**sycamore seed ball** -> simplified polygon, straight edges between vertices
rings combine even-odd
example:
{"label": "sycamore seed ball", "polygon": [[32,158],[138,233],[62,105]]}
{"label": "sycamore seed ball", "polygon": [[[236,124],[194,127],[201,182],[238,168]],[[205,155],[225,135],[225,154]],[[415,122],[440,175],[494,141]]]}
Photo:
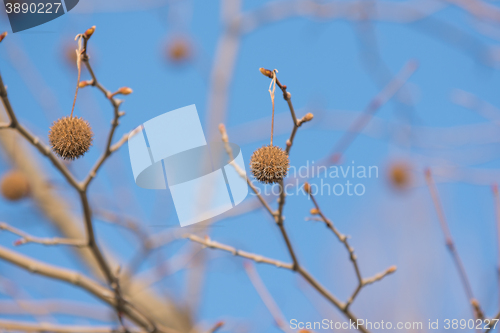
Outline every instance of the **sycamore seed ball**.
{"label": "sycamore seed ball", "polygon": [[81,118],[68,116],[61,118],[54,122],[49,132],[49,139],[52,149],[57,155],[66,160],[74,160],[84,155],[89,149],[92,144],[93,133],[88,122]]}
{"label": "sycamore seed ball", "polygon": [[270,184],[277,183],[286,177],[289,167],[289,158],[287,153],[279,147],[270,145],[264,146],[256,150],[251,157],[250,165],[252,173],[257,180],[263,183]]}
{"label": "sycamore seed ball", "polygon": [[26,176],[21,171],[13,170],[5,174],[2,178],[0,186],[1,193],[4,198],[11,201],[17,201],[23,199],[29,195],[29,184]]}

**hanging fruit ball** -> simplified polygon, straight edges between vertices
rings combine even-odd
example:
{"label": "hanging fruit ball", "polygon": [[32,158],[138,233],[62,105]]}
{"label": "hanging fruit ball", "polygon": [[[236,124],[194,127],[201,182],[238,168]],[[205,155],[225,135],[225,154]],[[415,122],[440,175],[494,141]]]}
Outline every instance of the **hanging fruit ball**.
{"label": "hanging fruit ball", "polygon": [[268,184],[277,183],[286,177],[289,167],[289,158],[287,153],[279,147],[270,145],[266,145],[256,150],[251,157],[250,165],[252,173],[258,181]]}
{"label": "hanging fruit ball", "polygon": [[190,59],[192,52],[191,45],[187,38],[183,37],[178,37],[171,39],[167,46],[167,56],[171,62],[179,64],[184,62]]}
{"label": "hanging fruit ball", "polygon": [[1,181],[0,188],[3,197],[8,200],[13,201],[17,201],[23,199],[29,195],[29,183],[25,174],[18,170],[10,171],[3,176]]}
{"label": "hanging fruit ball", "polygon": [[68,116],[61,118],[54,122],[49,132],[49,141],[53,151],[62,158],[66,160],[74,160],[84,155],[89,149],[92,144],[93,133],[88,122],[81,118]]}
{"label": "hanging fruit ball", "polygon": [[407,163],[403,162],[397,162],[392,164],[389,168],[389,181],[392,186],[397,189],[407,189],[410,185],[412,180],[411,173],[411,168]]}

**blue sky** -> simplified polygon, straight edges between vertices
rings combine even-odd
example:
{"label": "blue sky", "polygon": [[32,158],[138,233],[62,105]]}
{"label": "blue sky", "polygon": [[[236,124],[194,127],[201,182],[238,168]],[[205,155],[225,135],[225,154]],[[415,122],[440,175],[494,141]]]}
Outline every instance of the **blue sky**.
{"label": "blue sky", "polygon": [[[253,151],[269,141],[271,106],[268,90],[269,80],[258,72],[259,67],[278,69],[280,82],[287,85],[299,118],[309,111],[316,115],[312,122],[300,128],[289,159],[296,168],[323,159],[384,85],[412,59],[420,65],[401,93],[381,108],[365,130],[345,152],[344,165],[378,166],[380,177],[362,180],[367,192],[362,196],[318,196],[319,204],[341,231],[351,236],[363,274],[366,278],[397,264],[398,272],[363,290],[351,309],[359,316],[370,320],[417,321],[472,318],[458,275],[446,249],[434,208],[422,176],[426,166],[434,170],[443,206],[459,252],[465,264],[475,295],[490,317],[498,312],[497,244],[494,202],[490,187],[497,179],[500,153],[498,125],[470,109],[454,103],[452,97],[467,92],[494,106],[500,105],[498,62],[491,57],[498,51],[498,40],[485,35],[477,18],[457,6],[446,6],[420,21],[405,24],[383,20],[363,23],[350,19],[316,20],[309,17],[295,17],[265,25],[241,37],[228,91],[225,121],[230,140],[240,145],[247,163]],[[77,74],[66,58],[67,50],[76,45],[72,38],[94,24],[97,28],[88,49],[97,77],[110,91],[126,85],[135,91],[122,104],[127,116],[123,117],[116,138],[159,114],[195,103],[206,133],[218,133],[207,112],[212,69],[222,31],[219,1],[185,1],[144,9],[135,1],[110,1],[105,4],[90,0],[94,13],[77,10],[29,31],[9,35],[0,47],[0,68],[13,105],[22,122],[45,141],[50,124],[59,117],[70,114]],[[208,260],[200,305],[194,314],[197,321],[205,323],[228,320],[227,332],[247,327],[251,332],[279,332],[243,269],[243,260],[205,249]],[[304,195],[289,196],[284,213],[290,236],[305,267],[342,300],[347,298],[355,287],[355,277],[343,247],[319,222],[304,221],[312,204]],[[135,186],[125,146],[110,159],[91,188],[91,200],[97,204],[140,220],[153,233],[180,227],[168,192],[145,190]],[[286,261],[290,260],[278,230],[262,208],[243,215],[218,220],[208,232],[213,239],[249,251]],[[258,265],[258,272],[288,320],[311,321],[324,318],[339,319],[343,316],[291,272]],[[75,113],[89,120],[96,134],[95,145],[87,155],[71,167],[82,178],[101,152],[112,111],[104,98],[96,91],[86,87],[79,94]],[[28,274],[5,263],[0,263],[0,274],[17,281],[36,299],[58,297],[96,303],[91,297],[71,287]],[[51,236],[58,233],[28,199],[16,204],[0,201],[0,219],[36,235]],[[136,249],[131,235],[96,221],[98,239],[111,245],[124,261],[131,258]],[[26,245],[15,249],[48,262],[78,269],[82,267],[65,249]],[[395,192],[386,178],[390,165],[399,160],[410,164],[415,181],[409,190]],[[193,48],[193,60],[180,66],[170,62],[164,53],[169,42],[178,35],[189,39]],[[277,94],[275,143],[283,147],[292,127],[287,104]],[[186,271],[163,279],[155,288],[181,300],[186,296]],[[41,166],[50,176],[50,182],[73,203],[78,213],[78,202],[60,176],[40,157]],[[264,6],[267,1],[243,1],[243,12]],[[172,256],[185,242],[180,241],[162,250],[165,256]],[[8,247],[17,237],[0,232],[0,243]],[[5,14],[0,15],[0,30],[10,30]],[[77,323],[73,317],[55,316],[61,323]],[[2,154],[0,170],[6,172],[11,166]],[[153,259],[142,264],[143,270],[155,263]],[[6,316],[17,319],[33,319],[28,316]],[[344,180],[325,179],[330,185]],[[492,22],[493,33],[499,30]],[[81,78],[89,79],[84,70]]]}

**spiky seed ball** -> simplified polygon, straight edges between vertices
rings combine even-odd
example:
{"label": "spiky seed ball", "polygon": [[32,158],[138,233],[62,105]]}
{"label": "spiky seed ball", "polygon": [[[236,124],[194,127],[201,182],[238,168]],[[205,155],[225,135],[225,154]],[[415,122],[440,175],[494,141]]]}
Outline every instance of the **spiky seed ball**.
{"label": "spiky seed ball", "polygon": [[1,182],[0,189],[3,197],[11,201],[17,201],[26,197],[29,195],[29,183],[25,174],[16,170],[12,170],[14,171],[10,171],[3,176]]}
{"label": "spiky seed ball", "polygon": [[277,183],[286,177],[289,167],[289,158],[287,153],[279,147],[270,145],[266,145],[256,150],[251,157],[250,165],[252,173],[258,181],[268,184]]}
{"label": "spiky seed ball", "polygon": [[49,140],[54,152],[62,158],[66,160],[73,160],[82,156],[87,152],[92,144],[93,133],[88,122],[81,118],[68,116],[61,118],[54,122],[49,132]]}

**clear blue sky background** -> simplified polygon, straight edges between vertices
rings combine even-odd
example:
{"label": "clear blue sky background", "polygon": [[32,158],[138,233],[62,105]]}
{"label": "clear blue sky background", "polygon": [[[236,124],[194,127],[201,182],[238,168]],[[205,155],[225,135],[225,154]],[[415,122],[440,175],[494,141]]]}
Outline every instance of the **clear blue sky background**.
{"label": "clear blue sky background", "polygon": [[[231,141],[240,145],[247,163],[253,151],[269,140],[271,106],[268,90],[269,80],[259,73],[258,67],[278,68],[280,81],[288,86],[299,117],[313,111],[316,119],[299,130],[291,155],[291,164],[297,167],[323,159],[355,118],[381,89],[410,59],[418,61],[419,67],[404,89],[411,96],[412,106],[393,100],[380,109],[374,120],[347,150],[343,163],[379,167],[379,178],[350,181],[366,185],[365,196],[319,196],[320,205],[341,231],[352,236],[363,274],[366,278],[397,264],[399,272],[362,291],[352,308],[357,315],[372,321],[420,321],[471,318],[470,307],[444,242],[435,211],[422,176],[425,166],[434,170],[450,227],[467,270],[475,294],[489,317],[498,312],[497,244],[494,203],[489,185],[498,180],[499,125],[451,101],[456,88],[470,93],[495,106],[500,105],[498,64],[492,57],[498,50],[498,40],[481,34],[476,20],[461,8],[449,7],[415,23],[374,22],[364,30],[357,21],[341,19],[317,21],[303,16],[265,25],[242,38],[229,91],[226,123]],[[75,12],[25,32],[10,34],[0,48],[0,68],[14,107],[22,122],[45,141],[51,121],[70,113],[77,73],[65,57],[75,35],[94,25],[98,26],[89,44],[89,53],[99,79],[110,91],[127,85],[135,92],[126,97],[122,109],[128,113],[122,120],[116,138],[161,113],[195,103],[206,132],[210,132],[207,105],[211,68],[222,27],[218,1],[188,1],[142,10],[138,1],[106,1],[105,5],[96,0],[94,13]],[[229,321],[228,332],[246,326],[253,332],[279,332],[244,271],[241,259],[211,251],[200,305],[195,319],[208,324],[224,318]],[[304,220],[312,204],[304,195],[289,196],[285,210],[286,224],[301,261],[320,281],[343,300],[355,289],[355,277],[344,249],[322,224]],[[126,146],[108,162],[91,189],[92,200],[99,206],[139,218],[152,233],[179,226],[169,193],[135,187]],[[277,228],[263,209],[236,217],[229,217],[216,223],[209,233],[214,240],[285,261],[290,260]],[[257,266],[262,278],[288,320],[311,321],[324,318],[341,319],[341,315],[301,280],[289,272],[271,267]],[[98,92],[88,88],[81,90],[75,113],[88,119],[96,132],[96,143],[86,157],[71,167],[82,178],[101,152],[112,109]],[[19,282],[34,298],[65,298],[97,303],[93,298],[69,286],[32,275],[0,262],[0,275]],[[29,200],[14,204],[0,201],[0,219],[36,235],[51,236],[57,232]],[[48,262],[80,269],[76,257],[59,248],[26,245],[15,250]],[[134,237],[97,221],[98,241],[110,243],[125,261],[137,250],[130,245]],[[193,61],[181,66],[170,63],[164,49],[177,32],[190,37],[194,51]],[[413,186],[404,192],[392,189],[386,177],[390,164],[401,159],[412,166]],[[275,142],[283,147],[291,129],[287,105],[278,95],[276,100],[277,130]],[[157,283],[157,289],[181,300],[185,295],[185,271]],[[79,209],[75,196],[47,162],[42,163],[54,187],[74,200],[75,212]],[[262,6],[266,1],[243,1],[244,12]],[[17,237],[0,232],[0,244],[10,246]],[[46,99],[55,101],[44,109],[33,95],[34,90]],[[384,66],[366,62],[366,57],[376,56],[377,49]],[[11,31],[5,14],[0,14],[0,30]],[[173,255],[181,242],[162,250],[168,256]],[[56,316],[61,323],[81,322],[70,317]],[[5,173],[11,166],[2,156],[0,170]],[[376,49],[365,46],[362,36],[376,43]],[[28,316],[0,316],[5,318],[32,319]],[[346,180],[323,179],[333,185]],[[411,135],[405,140],[404,128],[411,128]],[[179,24],[170,18],[177,12]],[[142,270],[151,265],[153,260],[144,263]]]}

